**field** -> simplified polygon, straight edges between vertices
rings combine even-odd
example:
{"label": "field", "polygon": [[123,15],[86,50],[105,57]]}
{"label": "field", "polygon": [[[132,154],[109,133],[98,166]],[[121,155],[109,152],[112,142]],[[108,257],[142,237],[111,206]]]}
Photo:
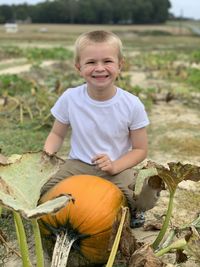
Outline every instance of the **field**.
{"label": "field", "polygon": [[[66,88],[77,85],[83,82],[78,76],[73,67],[73,44],[76,38],[81,33],[93,29],[108,29],[119,35],[123,42],[126,61],[121,77],[117,82],[119,86],[139,96],[145,104],[151,123],[148,128],[149,144],[149,150],[148,159],[164,165],[170,162],[178,162],[199,165],[200,137],[200,36],[193,34],[189,22],[187,24],[173,23],[153,26],[149,25],[136,26],[102,25],[19,25],[19,33],[6,33],[3,25],[0,25],[0,151],[3,155],[21,154],[28,151],[37,151],[42,149],[46,137],[51,127],[53,120],[50,115],[50,108],[58,97]],[[175,198],[174,209],[171,221],[172,227],[178,227],[191,221],[199,214],[200,184],[186,181],[179,184]],[[0,238],[5,235],[4,242],[0,239],[0,266],[20,266],[15,237],[8,225],[11,220],[11,215],[8,211],[4,211],[0,220]],[[146,213],[147,221],[152,221],[156,219],[160,219],[165,212],[167,205],[169,193],[164,189],[156,206]],[[164,262],[175,264],[170,266],[191,267],[199,266],[195,259],[191,257],[186,263],[176,264],[174,254],[163,258]],[[157,232],[145,231],[138,229],[135,234],[142,242],[149,242],[156,236]],[[62,149],[58,154],[64,158],[69,147],[69,134]],[[195,22],[192,27],[200,27],[199,23]],[[11,248],[15,249],[15,254]]]}

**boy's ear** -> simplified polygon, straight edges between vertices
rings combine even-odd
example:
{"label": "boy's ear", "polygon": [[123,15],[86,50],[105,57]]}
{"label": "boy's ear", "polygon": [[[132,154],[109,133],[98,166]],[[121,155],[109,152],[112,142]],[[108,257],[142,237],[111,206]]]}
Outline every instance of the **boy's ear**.
{"label": "boy's ear", "polygon": [[121,70],[123,67],[125,62],[124,59],[121,59],[119,62],[119,69]]}
{"label": "boy's ear", "polygon": [[75,67],[78,72],[80,72],[80,64],[79,63],[75,63]]}

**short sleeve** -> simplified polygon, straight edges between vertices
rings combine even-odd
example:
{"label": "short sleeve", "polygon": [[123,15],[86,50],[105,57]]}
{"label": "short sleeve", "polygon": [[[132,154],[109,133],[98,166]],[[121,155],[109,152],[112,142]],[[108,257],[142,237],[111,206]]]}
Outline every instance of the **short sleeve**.
{"label": "short sleeve", "polygon": [[69,104],[68,106],[69,101],[68,98],[68,94],[66,90],[58,99],[52,108],[51,111],[52,114],[55,118],[56,119],[62,123],[67,124],[69,124],[69,114],[68,109],[69,111]]}
{"label": "short sleeve", "polygon": [[130,126],[130,130],[134,130],[142,128],[148,126],[150,122],[149,123],[149,119],[143,103],[141,102],[139,98],[136,98],[136,100],[133,106],[132,113],[132,118]]}

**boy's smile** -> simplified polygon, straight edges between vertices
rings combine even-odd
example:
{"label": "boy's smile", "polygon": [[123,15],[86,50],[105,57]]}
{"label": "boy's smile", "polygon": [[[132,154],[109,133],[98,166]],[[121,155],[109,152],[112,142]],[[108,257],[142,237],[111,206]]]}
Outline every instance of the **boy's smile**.
{"label": "boy's smile", "polygon": [[87,82],[88,90],[89,95],[94,98],[102,98],[109,99],[114,95],[116,91],[114,84],[116,79],[119,74],[122,63],[118,57],[119,52],[117,47],[108,43],[91,43],[82,49],[80,56],[79,64],[76,64],[76,68],[77,68],[80,74],[85,80]]}

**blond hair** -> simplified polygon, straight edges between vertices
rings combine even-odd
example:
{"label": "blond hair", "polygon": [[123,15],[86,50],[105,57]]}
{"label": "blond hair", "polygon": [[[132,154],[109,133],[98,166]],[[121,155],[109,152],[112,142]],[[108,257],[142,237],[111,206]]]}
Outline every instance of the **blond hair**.
{"label": "blond hair", "polygon": [[121,41],[119,37],[113,33],[108,31],[100,30],[95,30],[97,31],[92,31],[81,34],[78,38],[75,43],[75,49],[74,58],[75,64],[78,63],[79,63],[80,58],[80,54],[82,50],[83,49],[88,45],[92,43],[103,43],[105,42],[116,46],[117,47],[119,52],[118,55],[119,60],[122,60],[123,58],[123,46]]}

